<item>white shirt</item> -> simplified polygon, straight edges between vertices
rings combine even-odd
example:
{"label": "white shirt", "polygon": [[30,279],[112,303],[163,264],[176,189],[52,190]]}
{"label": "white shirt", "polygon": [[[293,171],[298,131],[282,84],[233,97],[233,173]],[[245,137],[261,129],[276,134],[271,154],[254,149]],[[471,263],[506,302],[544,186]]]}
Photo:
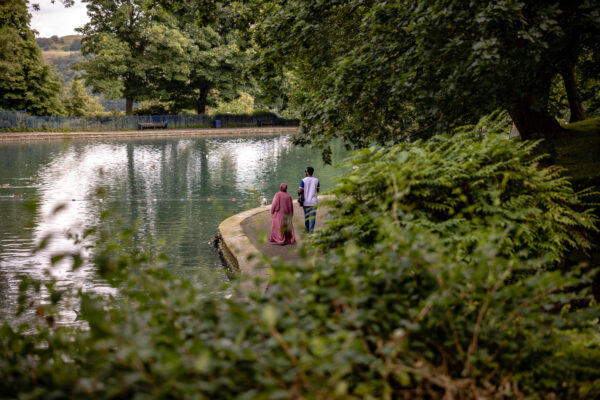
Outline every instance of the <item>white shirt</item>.
{"label": "white shirt", "polygon": [[318,201],[317,196],[317,190],[319,186],[319,179],[310,176],[303,179],[300,184],[300,188],[302,188],[304,192],[304,197],[305,199],[304,206],[313,206],[317,205]]}

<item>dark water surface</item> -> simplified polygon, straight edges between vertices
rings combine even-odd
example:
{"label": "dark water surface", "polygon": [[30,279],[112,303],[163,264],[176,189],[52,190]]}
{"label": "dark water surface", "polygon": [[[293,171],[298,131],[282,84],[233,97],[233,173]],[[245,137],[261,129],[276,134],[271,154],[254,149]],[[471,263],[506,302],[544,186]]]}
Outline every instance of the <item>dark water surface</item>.
{"label": "dark water surface", "polygon": [[[48,271],[59,280],[61,285],[80,287],[88,291],[112,293],[112,289],[96,275],[90,260],[86,259],[82,268],[72,272],[70,261],[61,262],[50,268],[50,255],[67,251],[81,251],[86,254],[84,246],[93,243],[93,236],[76,245],[69,235],[78,234],[91,227],[115,226],[119,220],[126,228],[136,226],[134,237],[139,244],[151,237],[163,241],[163,249],[170,259],[168,266],[173,272],[209,289],[219,287],[228,279],[212,246],[212,240],[221,221],[229,216],[259,205],[263,196],[270,202],[282,182],[287,182],[293,195],[307,165],[314,166],[323,191],[331,187],[342,169],[322,165],[320,152],[292,145],[288,136],[217,137],[166,139],[73,141],[0,145],[0,320],[10,320],[16,309],[19,275],[25,273],[42,280]],[[334,165],[342,160],[346,153],[340,145],[333,149]],[[48,234],[53,236],[45,249],[33,254],[34,249]],[[100,219],[104,210],[112,211],[108,219]],[[54,213],[55,208],[62,203],[66,206],[61,212]]]}

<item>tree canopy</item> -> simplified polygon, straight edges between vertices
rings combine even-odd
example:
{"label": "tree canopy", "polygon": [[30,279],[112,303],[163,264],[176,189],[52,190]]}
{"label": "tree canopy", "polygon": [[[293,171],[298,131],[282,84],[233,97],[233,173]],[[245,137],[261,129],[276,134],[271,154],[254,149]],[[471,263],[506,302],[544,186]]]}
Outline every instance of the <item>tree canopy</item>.
{"label": "tree canopy", "polygon": [[[573,119],[582,118],[579,90],[574,67],[585,58],[592,65],[598,65],[597,37],[600,32],[600,19],[595,2],[586,0],[546,2],[531,2],[508,0],[477,2],[460,2],[433,0],[405,1],[362,0],[317,2],[308,0],[268,1],[248,3],[245,23],[247,44],[259,47],[254,68],[267,90],[276,90],[278,85],[270,86],[285,72],[293,73],[297,82],[292,98],[301,111],[306,135],[299,142],[323,145],[333,137],[342,136],[350,143],[360,146],[374,142],[395,142],[418,136],[428,136],[463,123],[470,123],[496,109],[507,110],[524,138],[555,134],[562,128],[548,110],[551,81],[557,75],[563,76]],[[588,69],[588,81],[599,74]]]}
{"label": "tree canopy", "polygon": [[88,86],[110,98],[126,98],[126,113],[131,116],[134,100],[148,98],[156,88],[156,79],[188,74],[186,63],[180,61],[185,55],[185,49],[188,45],[187,40],[178,30],[174,18],[166,13],[158,6],[148,5],[146,1],[136,0],[122,2],[113,0],[86,0],[90,22],[80,29],[84,37],[81,44],[83,55],[92,57],[79,65],[86,72],[85,79]]}
{"label": "tree canopy", "polygon": [[[236,84],[240,75],[240,55],[231,35],[231,29],[224,29],[223,17],[210,19],[203,25],[192,17],[200,15],[185,8],[193,5],[188,1],[163,6],[160,2],[149,2],[141,0],[133,0],[124,2],[112,0],[85,0],[91,20],[80,30],[84,36],[82,43],[82,53],[90,58],[79,66],[86,71],[86,83],[109,98],[124,97],[127,101],[127,114],[132,114],[133,100],[158,99],[171,103],[173,113],[186,108],[194,108],[200,113],[204,113],[206,105],[215,101],[208,96],[213,89],[217,89],[221,97],[226,99],[237,96]],[[218,12],[225,15],[228,11],[225,7]],[[188,10],[190,14],[182,13],[182,9]]]}
{"label": "tree canopy", "polygon": [[187,52],[187,63],[190,73],[183,79],[173,79],[164,81],[163,99],[172,103],[172,108],[176,111],[183,109],[195,109],[198,114],[204,114],[207,106],[215,106],[217,99],[228,101],[236,97],[241,86],[242,64],[244,57],[237,45],[231,28],[224,27],[220,23],[204,26],[200,26],[182,21],[182,30],[186,36],[190,38],[191,42]]}
{"label": "tree canopy", "polygon": [[96,115],[105,111],[104,108],[97,99],[91,96],[87,93],[82,81],[78,78],[71,81],[63,96],[63,103],[68,116],[79,116]]}
{"label": "tree canopy", "polygon": [[27,1],[22,0],[14,1],[0,1],[0,108],[18,110],[26,109],[28,113],[38,115],[47,115],[62,114],[62,109],[59,97],[61,86],[60,80],[49,66],[44,63],[41,52],[35,42],[34,33],[30,27],[30,16],[27,9]]}

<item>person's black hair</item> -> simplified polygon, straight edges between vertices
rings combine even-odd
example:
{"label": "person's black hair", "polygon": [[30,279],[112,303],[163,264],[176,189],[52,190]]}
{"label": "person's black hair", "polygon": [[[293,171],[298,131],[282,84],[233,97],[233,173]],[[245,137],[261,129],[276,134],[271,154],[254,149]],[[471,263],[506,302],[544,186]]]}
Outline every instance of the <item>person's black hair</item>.
{"label": "person's black hair", "polygon": [[306,168],[306,170],[310,176],[312,176],[314,172],[314,168],[310,166]]}

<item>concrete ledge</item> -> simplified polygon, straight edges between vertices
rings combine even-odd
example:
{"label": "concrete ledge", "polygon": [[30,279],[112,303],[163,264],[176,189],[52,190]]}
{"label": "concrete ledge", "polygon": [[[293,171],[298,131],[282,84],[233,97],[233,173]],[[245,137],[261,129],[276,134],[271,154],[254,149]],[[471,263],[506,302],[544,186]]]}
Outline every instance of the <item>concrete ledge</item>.
{"label": "concrete ledge", "polygon": [[225,261],[230,269],[238,272],[243,276],[252,278],[260,276],[264,281],[262,289],[266,289],[271,272],[270,267],[258,267],[261,254],[259,250],[251,243],[242,226],[243,221],[257,214],[270,211],[270,205],[256,208],[237,214],[224,220],[219,226],[219,231],[221,235],[221,240],[219,245]]}
{"label": "concrete ledge", "polygon": [[[294,218],[299,218],[294,223],[294,227],[297,244],[283,247],[271,245],[261,247],[256,241],[252,242],[248,235],[253,233],[252,229],[248,230],[244,228],[244,221],[249,221],[250,224],[256,224],[260,217],[260,213],[267,213],[270,222],[270,205],[258,207],[232,216],[224,220],[219,226],[220,235],[219,248],[228,269],[248,278],[260,277],[263,281],[260,287],[263,291],[267,289],[269,280],[272,274],[271,268],[267,266],[260,266],[261,256],[281,256],[285,259],[284,255],[280,253],[279,249],[286,250],[288,260],[293,260],[290,256],[291,252],[297,252],[297,246],[301,245],[304,230],[302,209],[294,199]],[[320,206],[316,228],[328,218],[328,207]],[[320,203],[333,198],[333,195],[322,195],[318,197]],[[270,227],[270,223],[264,226],[258,224],[266,233]]]}
{"label": "concrete ledge", "polygon": [[39,140],[61,140],[84,139],[113,138],[147,138],[178,137],[210,136],[233,135],[252,135],[256,134],[275,135],[289,133],[296,133],[300,127],[287,127],[275,126],[273,127],[223,128],[173,129],[161,129],[140,131],[136,130],[126,131],[84,132],[0,132],[0,143],[36,141]]}

